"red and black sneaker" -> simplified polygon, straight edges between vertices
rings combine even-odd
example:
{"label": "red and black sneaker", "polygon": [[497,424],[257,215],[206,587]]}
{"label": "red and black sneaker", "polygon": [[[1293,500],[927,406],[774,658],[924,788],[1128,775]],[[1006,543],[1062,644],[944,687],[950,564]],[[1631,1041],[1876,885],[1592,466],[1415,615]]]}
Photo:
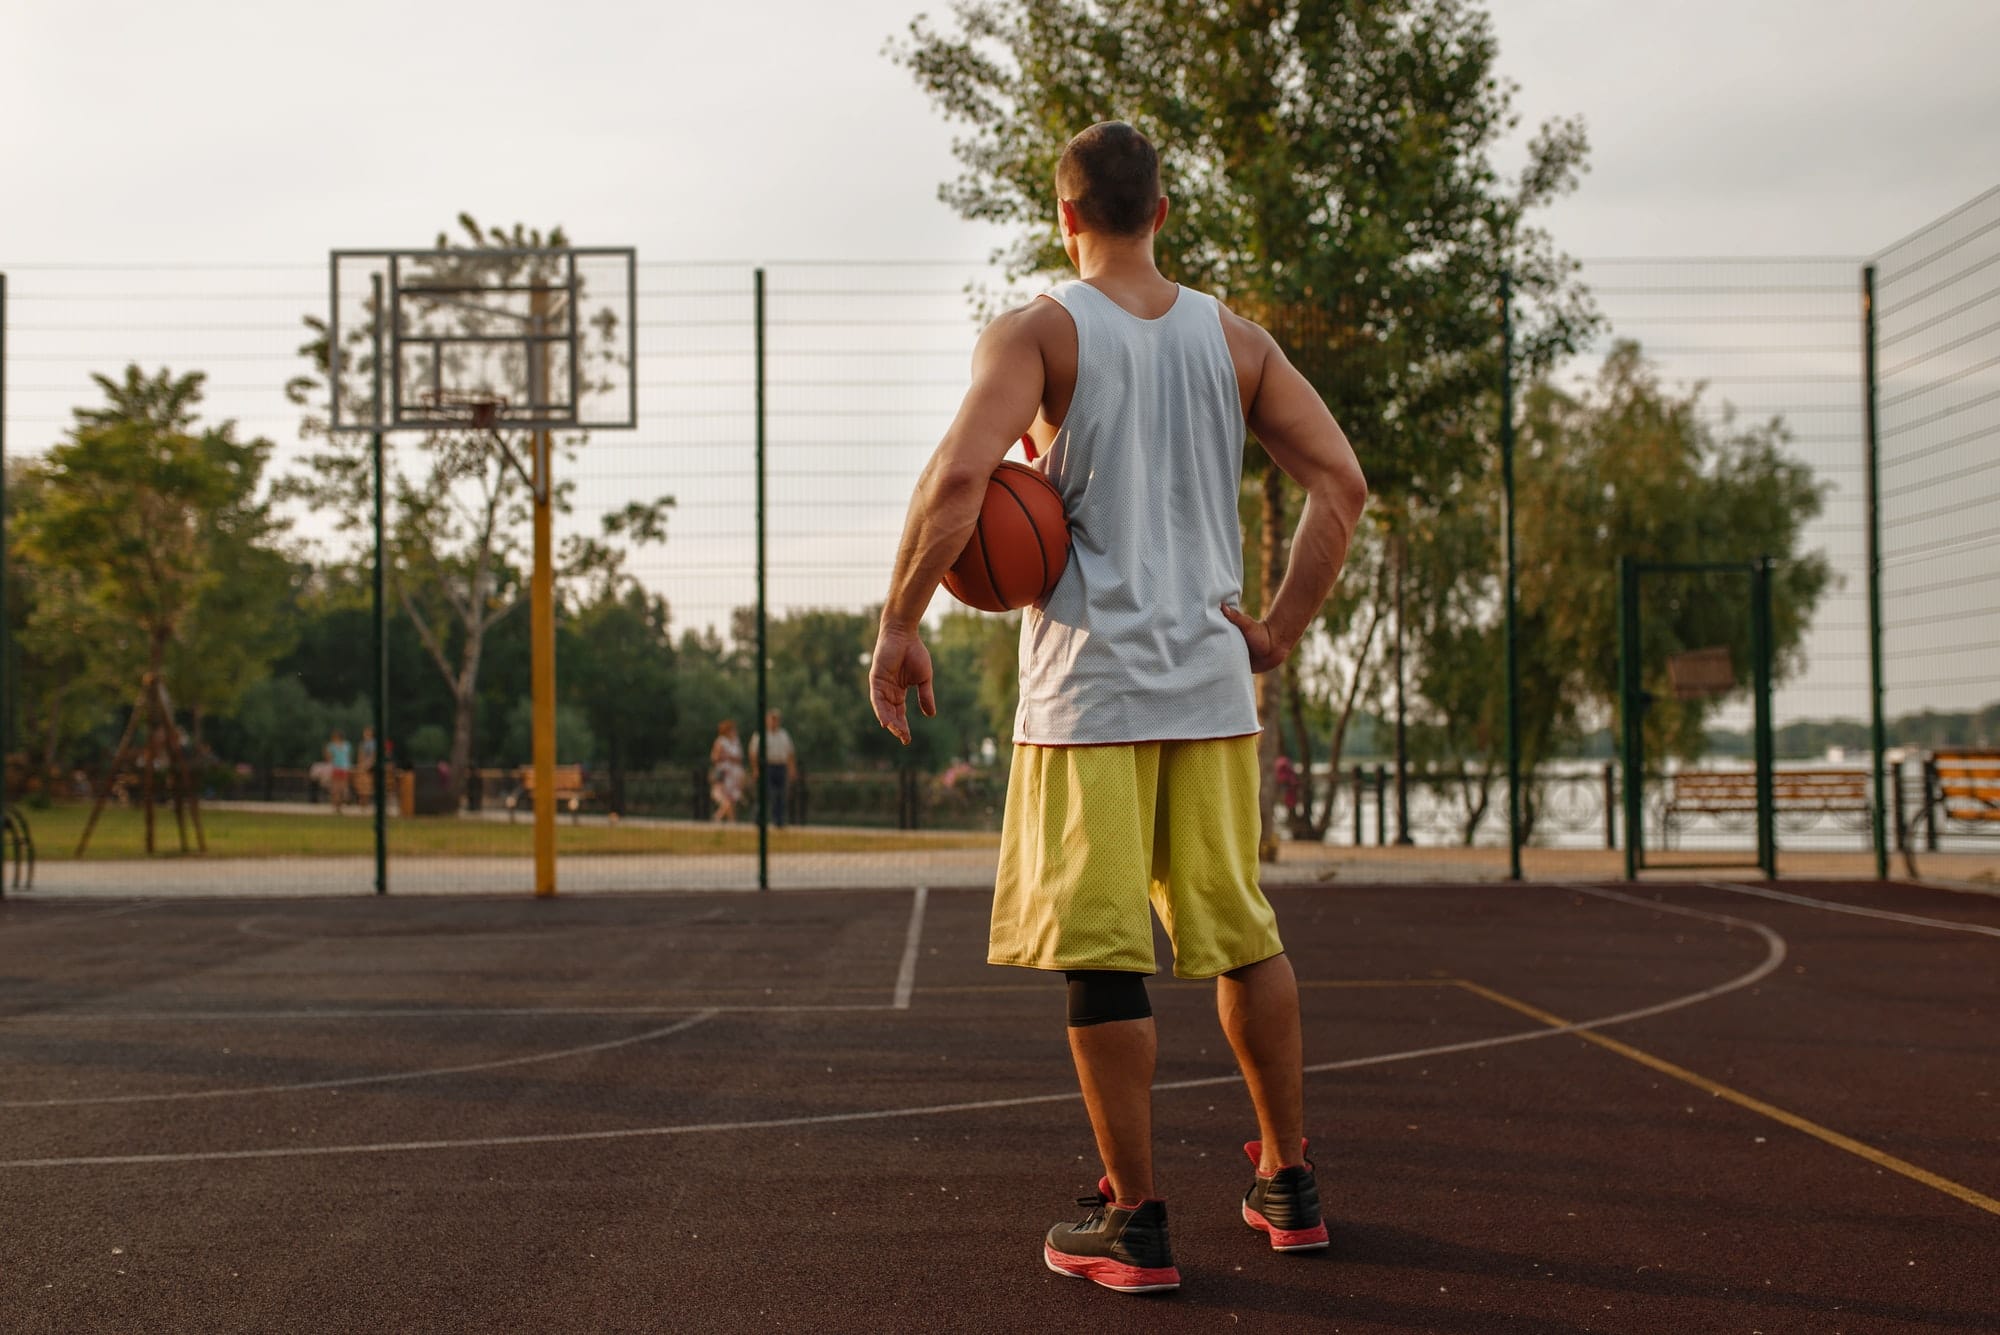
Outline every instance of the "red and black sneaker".
{"label": "red and black sneaker", "polygon": [[1091,1280],[1104,1287],[1125,1293],[1142,1293],[1174,1290],[1180,1286],[1180,1274],[1172,1259],[1164,1200],[1146,1200],[1132,1207],[1115,1203],[1108,1179],[1100,1179],[1097,1195],[1077,1198],[1077,1203],[1091,1211],[1080,1223],[1055,1225],[1046,1236],[1044,1255],[1046,1266],[1059,1274]]}
{"label": "red and black sneaker", "polygon": [[[1258,1171],[1242,1203],[1242,1217],[1249,1226],[1268,1235],[1273,1250],[1284,1252],[1321,1250],[1329,1246],[1329,1233],[1322,1217],[1313,1165],[1309,1161],[1303,1165],[1283,1168],[1268,1177]],[[1244,1147],[1254,1166],[1261,1162],[1261,1141],[1250,1141]]]}

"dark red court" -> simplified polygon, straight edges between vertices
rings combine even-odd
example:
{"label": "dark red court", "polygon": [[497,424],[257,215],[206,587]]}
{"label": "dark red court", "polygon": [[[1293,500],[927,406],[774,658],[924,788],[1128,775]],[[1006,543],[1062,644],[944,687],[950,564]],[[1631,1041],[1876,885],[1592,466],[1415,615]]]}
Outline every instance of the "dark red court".
{"label": "dark red court", "polygon": [[1204,986],[1161,981],[1160,1168],[1185,1287],[1172,1297],[1126,1298],[1047,1272],[1038,1239],[1098,1174],[1063,1041],[1059,984],[982,964],[987,896],[963,891],[802,892],[533,900],[0,901],[0,1303],[7,1331],[828,1331],[1305,1330],[1499,1333],[1990,1331],[2000,1327],[2000,899],[1910,886],[1780,884],[1776,886],[1361,886],[1273,892],[1306,994],[1309,1117],[1335,1244],[1324,1256],[1276,1256],[1236,1216],[1252,1125]]}

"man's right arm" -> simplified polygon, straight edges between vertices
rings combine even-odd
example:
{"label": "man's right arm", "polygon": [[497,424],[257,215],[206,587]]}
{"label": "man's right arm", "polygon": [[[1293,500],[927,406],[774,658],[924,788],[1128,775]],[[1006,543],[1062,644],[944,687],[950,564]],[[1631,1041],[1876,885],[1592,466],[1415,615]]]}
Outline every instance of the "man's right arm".
{"label": "man's right arm", "polygon": [[1313,386],[1291,364],[1269,333],[1246,321],[1237,326],[1252,356],[1262,360],[1247,411],[1247,425],[1278,467],[1304,490],[1307,500],[1292,540],[1286,572],[1261,621],[1226,606],[1224,612],[1246,637],[1253,671],[1265,672],[1283,663],[1318,613],[1339,574],[1368,494],[1366,480],[1352,446]]}

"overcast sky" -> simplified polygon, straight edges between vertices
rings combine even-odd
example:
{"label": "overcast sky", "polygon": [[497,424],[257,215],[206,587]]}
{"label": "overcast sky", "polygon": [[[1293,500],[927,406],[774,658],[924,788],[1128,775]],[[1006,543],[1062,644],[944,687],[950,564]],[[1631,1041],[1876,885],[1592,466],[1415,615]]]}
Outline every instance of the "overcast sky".
{"label": "overcast sky", "polygon": [[[342,246],[420,245],[462,208],[494,220],[562,221],[576,239],[639,246],[642,258],[955,257],[984,254],[989,238],[935,201],[936,184],[952,172],[948,130],[881,48],[921,8],[904,0],[743,0],[717,5],[493,0],[478,6],[360,0],[336,6],[283,0],[0,1],[0,263],[64,260],[290,260]],[[2000,146],[1992,55],[2000,46],[2000,4],[1984,0],[1691,0],[1642,5],[1615,0],[1495,0],[1502,70],[1520,84],[1527,119],[1580,112],[1591,127],[1593,169],[1583,191],[1553,219],[1561,241],[1577,254],[1870,252],[1992,183]]]}

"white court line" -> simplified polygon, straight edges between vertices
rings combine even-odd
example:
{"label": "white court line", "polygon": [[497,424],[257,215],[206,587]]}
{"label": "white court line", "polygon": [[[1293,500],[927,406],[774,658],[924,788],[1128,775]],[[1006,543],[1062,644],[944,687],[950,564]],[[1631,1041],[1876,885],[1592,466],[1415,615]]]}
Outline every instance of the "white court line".
{"label": "white court line", "polygon": [[[998,1110],[1079,1100],[1079,1092],[1069,1091],[1016,1097],[769,1119],[457,1139],[149,1154],[33,1158],[0,1161],[0,1169],[181,1164],[616,1141],[692,1134],[770,1130]],[[1310,1073],[1355,1069],[1533,1041],[1623,1023],[1694,1005],[1755,984],[1778,968],[1787,954],[1784,939],[1764,925],[1728,915],[1652,901],[1603,888],[1562,885],[1562,892],[1584,893],[1666,913],[1749,929],[1764,938],[1767,957],[1752,969],[1722,984],[1646,1007],[1557,1027],[1545,1026],[1484,1039],[1315,1064],[1305,1069]],[[1172,1091],[1239,1083],[1241,1077],[1235,1073],[1155,1084],[1156,1091]]]}
{"label": "white court line", "polygon": [[247,1096],[403,1082],[541,1063],[616,1049],[682,1032],[717,1016],[712,1008],[663,1027],[617,1039],[535,1054],[468,1064],[395,1073],[260,1086],[162,1093],[0,1101],[0,1109],[144,1103]]}
{"label": "white court line", "polygon": [[[927,887],[916,887],[892,1002],[859,1003],[689,1004],[674,1006],[609,1006],[445,1008],[399,1007],[367,1008],[327,1008],[311,1010],[210,1011],[56,1012],[0,1015],[0,1024],[23,1021],[86,1022],[269,1021],[374,1019],[480,1018],[489,1017],[540,1018],[588,1016],[647,1016],[698,1013],[819,1013],[880,1012],[910,1009],[928,893]],[[369,936],[282,938],[255,931],[247,933],[290,942],[317,941],[347,942],[380,939]],[[248,931],[246,925],[262,919],[247,919],[238,924],[238,931]],[[717,909],[693,921],[714,917]]]}
{"label": "white court line", "polygon": [[914,892],[905,946],[899,967],[895,988],[893,1008],[899,1010],[909,1010],[915,979],[915,975],[928,891],[926,886],[917,886]]}
{"label": "white court line", "polygon": [[[38,928],[55,927],[107,917],[134,913],[166,906],[167,900],[148,900],[90,912],[68,914],[38,921],[25,922],[6,929],[10,933]],[[49,905],[64,901],[41,900],[38,904]],[[22,900],[22,904],[36,901]]]}
{"label": "white court line", "polygon": [[524,1018],[601,1017],[683,1015],[702,1012],[745,1013],[887,1012],[896,1008],[887,1002],[865,1003],[815,1003],[751,1005],[689,1003],[684,1005],[615,1007],[610,1006],[449,1008],[351,1008],[306,1010],[216,1011],[106,1011],[27,1013],[0,1016],[0,1023],[27,1022],[85,1023],[91,1022],[268,1021],[378,1019],[482,1018],[491,1017]]}
{"label": "white court line", "polygon": [[2000,927],[1907,914],[1818,899],[1765,888],[1718,882],[1699,882],[1705,887],[1857,916],[2000,938]]}

